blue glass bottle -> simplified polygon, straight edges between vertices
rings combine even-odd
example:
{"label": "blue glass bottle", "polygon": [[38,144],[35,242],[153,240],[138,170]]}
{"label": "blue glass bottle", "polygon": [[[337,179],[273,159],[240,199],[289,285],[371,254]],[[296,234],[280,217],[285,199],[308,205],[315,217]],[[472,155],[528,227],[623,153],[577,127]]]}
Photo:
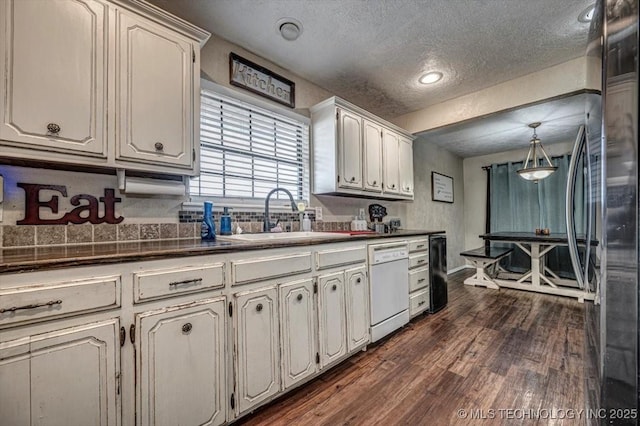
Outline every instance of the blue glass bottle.
{"label": "blue glass bottle", "polygon": [[215,241],[216,237],[215,223],[213,217],[212,210],[213,206],[212,202],[204,202],[204,211],[203,218],[201,226],[201,236],[202,240]]}

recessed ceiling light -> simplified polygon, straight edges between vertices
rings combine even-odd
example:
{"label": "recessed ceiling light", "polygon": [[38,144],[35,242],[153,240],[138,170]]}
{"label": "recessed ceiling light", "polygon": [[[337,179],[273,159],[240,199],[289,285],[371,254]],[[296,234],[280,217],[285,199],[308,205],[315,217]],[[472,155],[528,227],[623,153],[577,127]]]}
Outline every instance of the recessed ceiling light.
{"label": "recessed ceiling light", "polygon": [[277,32],[287,41],[293,41],[297,39],[301,35],[303,30],[302,25],[300,22],[292,18],[282,18],[277,22],[276,27]]}
{"label": "recessed ceiling light", "polygon": [[592,21],[595,10],[595,4],[592,4],[580,13],[578,20],[580,22],[587,23]]}
{"label": "recessed ceiling light", "polygon": [[423,84],[431,84],[436,82],[443,78],[443,74],[440,72],[429,72],[419,77],[419,82]]}

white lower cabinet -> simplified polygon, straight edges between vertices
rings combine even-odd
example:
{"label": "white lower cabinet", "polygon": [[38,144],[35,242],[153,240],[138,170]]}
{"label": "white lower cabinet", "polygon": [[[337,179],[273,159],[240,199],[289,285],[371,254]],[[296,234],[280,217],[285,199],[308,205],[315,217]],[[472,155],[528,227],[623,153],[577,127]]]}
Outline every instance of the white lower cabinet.
{"label": "white lower cabinet", "polygon": [[347,331],[347,351],[350,352],[363,345],[369,342],[370,338],[369,329],[370,329],[369,312],[369,293],[366,272],[366,266],[362,266],[345,271],[346,293],[346,306],[347,322],[348,326]]}
{"label": "white lower cabinet", "polygon": [[288,388],[313,374],[317,371],[316,357],[317,351],[316,344],[317,336],[315,324],[316,310],[316,303],[314,299],[314,282],[312,278],[279,285],[280,338],[280,345],[282,356],[282,380],[283,390]]}
{"label": "white lower cabinet", "polygon": [[142,425],[220,425],[226,421],[226,409],[228,402],[226,388],[226,354],[225,350],[226,332],[226,299],[222,297],[194,302],[181,306],[175,306],[142,313],[136,317],[136,327],[138,338],[136,366],[137,424]]}
{"label": "white lower cabinet", "polygon": [[347,353],[346,336],[347,332],[345,302],[344,279],[344,272],[339,272],[318,276],[318,282],[319,324],[319,333],[320,359],[321,367],[324,367],[339,359]]}
{"label": "white lower cabinet", "polygon": [[238,414],[244,412],[274,395],[280,391],[280,364],[277,289],[274,285],[269,287],[234,294],[234,327],[236,356],[235,367],[237,393],[236,397]]}
{"label": "white lower cabinet", "polygon": [[114,425],[120,424],[118,411],[119,389],[118,381],[120,365],[118,338],[119,322],[117,318],[52,331],[0,343],[0,424],[7,425]]}

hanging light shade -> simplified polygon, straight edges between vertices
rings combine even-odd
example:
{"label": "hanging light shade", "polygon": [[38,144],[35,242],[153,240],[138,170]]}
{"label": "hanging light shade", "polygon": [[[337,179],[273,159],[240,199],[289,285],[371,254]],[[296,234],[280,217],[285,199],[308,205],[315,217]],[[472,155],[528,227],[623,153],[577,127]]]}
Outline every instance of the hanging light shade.
{"label": "hanging light shade", "polygon": [[[529,149],[523,168],[516,172],[524,179],[536,182],[547,177],[557,170],[557,166],[553,166],[549,158],[536,134],[536,128],[542,123],[538,122],[527,125],[533,129],[533,135],[530,141]],[[539,163],[538,161],[538,153],[541,152],[542,156]],[[544,164],[544,160],[546,160],[547,165]]]}

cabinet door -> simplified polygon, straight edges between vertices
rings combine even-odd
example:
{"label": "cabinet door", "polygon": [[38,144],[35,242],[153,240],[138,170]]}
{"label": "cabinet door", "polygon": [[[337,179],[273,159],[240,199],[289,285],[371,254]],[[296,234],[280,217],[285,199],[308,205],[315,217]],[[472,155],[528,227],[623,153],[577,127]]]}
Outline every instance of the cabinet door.
{"label": "cabinet door", "polygon": [[338,148],[340,155],[340,175],[339,186],[347,188],[353,188],[360,189],[363,187],[362,176],[362,118],[359,116],[348,111],[338,108]]}
{"label": "cabinet door", "polygon": [[413,157],[412,140],[401,136],[399,144],[399,162],[400,186],[401,194],[406,196],[413,197]]}
{"label": "cabinet door", "polygon": [[105,321],[41,334],[15,342],[4,342],[0,351],[0,403],[3,425],[119,425],[117,406],[118,395],[117,376],[119,372],[119,346],[116,342],[119,328],[118,319]]}
{"label": "cabinet door", "polygon": [[346,308],[347,320],[347,349],[349,353],[356,348],[369,342],[369,292],[366,274],[366,267],[364,266],[345,271],[347,310]]}
{"label": "cabinet door", "polygon": [[399,177],[399,172],[398,168],[399,164],[399,156],[398,152],[399,148],[399,136],[398,134],[387,129],[383,129],[383,165],[384,185],[383,189],[385,193],[399,194],[400,190]]}
{"label": "cabinet door", "polygon": [[346,344],[346,326],[345,305],[344,272],[329,274],[318,277],[319,313],[320,359],[322,368],[345,355],[347,351]]}
{"label": "cabinet door", "polygon": [[0,46],[0,71],[3,95],[0,103],[2,122],[0,129],[0,141],[17,146],[26,146],[40,150],[83,153],[94,156],[106,156],[106,129],[104,118],[106,114],[107,60],[107,5],[98,0],[45,1],[33,0],[6,0],[0,4],[3,28]]}
{"label": "cabinet door", "polygon": [[368,191],[382,192],[382,127],[365,119],[363,121],[363,133],[364,137],[363,141],[364,159],[364,189]]}
{"label": "cabinet door", "polygon": [[237,316],[234,312],[235,324],[235,337],[237,352],[236,367],[237,399],[238,407],[240,414],[280,391],[279,332],[278,327],[277,304],[277,291],[275,287],[271,287],[235,294],[235,303]]}
{"label": "cabinet door", "polygon": [[218,425],[225,422],[227,402],[225,356],[225,299],[208,299],[183,307],[178,306],[144,313],[138,316],[136,323],[138,332],[137,369],[137,413],[138,425]]}
{"label": "cabinet door", "polygon": [[316,312],[313,294],[313,280],[309,279],[280,285],[279,290],[279,303],[281,338],[282,366],[282,372],[283,388],[285,389],[316,372],[316,344],[315,321]]}
{"label": "cabinet door", "polygon": [[193,51],[191,43],[186,39],[145,19],[122,12],[119,16],[118,23],[119,42],[117,55],[120,59],[116,85],[119,96],[117,157],[121,159],[163,164],[187,168],[192,167],[193,97]]}

